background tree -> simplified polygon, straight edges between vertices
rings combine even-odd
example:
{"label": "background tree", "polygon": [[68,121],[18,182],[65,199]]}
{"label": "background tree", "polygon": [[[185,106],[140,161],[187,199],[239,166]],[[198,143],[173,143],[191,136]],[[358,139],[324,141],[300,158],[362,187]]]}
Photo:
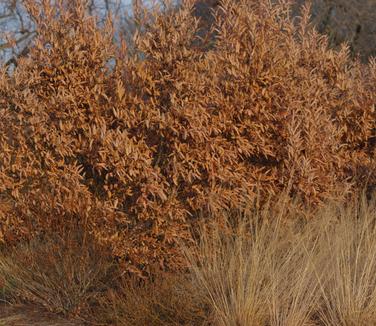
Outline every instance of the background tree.
{"label": "background tree", "polygon": [[[376,1],[372,0],[312,0],[311,13],[311,21],[320,33],[324,33],[329,36],[330,46],[338,49],[341,43],[347,41],[349,44],[352,55],[359,53],[361,60],[365,62],[372,56],[376,56]],[[201,20],[201,29],[200,36],[204,36],[209,29],[213,26],[214,22],[212,11],[218,8],[220,0],[198,0],[193,14]],[[298,16],[301,12],[301,6],[311,1],[306,0],[289,0],[293,3],[292,10],[292,16]],[[277,0],[273,0],[272,2],[277,2]],[[251,2],[256,0],[249,0]]]}

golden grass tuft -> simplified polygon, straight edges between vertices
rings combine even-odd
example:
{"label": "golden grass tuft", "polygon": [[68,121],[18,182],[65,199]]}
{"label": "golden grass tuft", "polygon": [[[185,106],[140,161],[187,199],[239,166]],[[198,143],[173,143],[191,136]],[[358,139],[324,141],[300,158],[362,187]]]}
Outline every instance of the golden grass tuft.
{"label": "golden grass tuft", "polygon": [[[240,215],[236,216],[239,222],[235,227],[229,224],[224,228],[218,225],[209,230],[205,228],[201,229],[200,239],[194,251],[186,250],[190,263],[194,281],[197,291],[204,291],[204,295],[215,317],[216,325],[339,325],[372,325],[376,322],[374,305],[376,288],[375,279],[375,201],[367,203],[364,193],[360,201],[346,207],[342,204],[332,202],[316,213],[313,219],[298,219],[296,215],[287,223],[281,218],[284,208],[278,207],[281,203],[267,207],[260,214]],[[234,216],[226,221],[234,221]]]}
{"label": "golden grass tuft", "polygon": [[76,229],[63,237],[57,234],[50,234],[41,239],[34,239],[29,242],[24,242],[10,249],[3,249],[0,255],[0,273],[2,300],[9,303],[25,303],[37,305],[57,314],[70,317],[79,317],[84,320],[90,316],[98,301],[106,292],[115,274],[114,263],[111,258],[110,252],[102,247],[80,229]]}

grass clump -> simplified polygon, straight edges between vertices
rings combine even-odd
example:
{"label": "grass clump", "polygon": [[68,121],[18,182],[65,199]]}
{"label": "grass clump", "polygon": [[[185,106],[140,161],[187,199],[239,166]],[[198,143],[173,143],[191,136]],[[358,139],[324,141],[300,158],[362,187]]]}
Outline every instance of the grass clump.
{"label": "grass clump", "polygon": [[315,276],[312,272],[317,258],[317,244],[314,234],[308,234],[306,229],[302,227],[301,222],[295,215],[291,223],[283,223],[284,219],[290,217],[287,208],[283,203],[286,198],[281,196],[281,201],[272,207],[267,205],[263,210],[244,213],[239,212],[225,216],[225,227],[215,223],[211,229],[201,228],[199,241],[194,251],[186,251],[192,265],[191,269],[197,289],[204,289],[207,300],[214,314],[217,325],[307,325],[318,301],[318,284]]}
{"label": "grass clump", "polygon": [[199,325],[203,326],[207,325],[211,325],[211,316],[209,307],[204,299],[201,295],[202,291],[198,290],[189,274],[176,274],[168,275],[164,274],[159,276],[153,281],[140,282],[139,280],[124,278],[120,279],[116,289],[111,292],[102,303],[98,315],[98,319],[111,325],[152,325],[161,326],[165,325],[174,326],[182,325],[189,326]]}
{"label": "grass clump", "polygon": [[[319,211],[315,212],[314,219],[293,215],[277,205],[267,207],[259,214],[240,214],[235,218],[240,222],[235,226],[227,223],[225,229],[217,223],[212,229],[202,228],[200,240],[193,251],[185,251],[192,265],[191,270],[197,291],[203,292],[217,325],[371,325],[375,323],[374,307],[376,286],[375,281],[375,201],[367,202],[364,193],[359,201],[348,205],[332,202]],[[227,222],[235,220],[233,215]]]}
{"label": "grass clump", "polygon": [[115,275],[114,264],[108,251],[90,238],[81,230],[75,230],[64,236],[53,234],[46,235],[43,239],[34,239],[29,242],[21,243],[12,248],[2,250],[0,257],[0,274],[2,294],[2,300],[11,303],[24,303],[33,304],[44,308],[49,311],[68,317],[79,317],[84,320],[90,316],[98,301],[105,293]]}
{"label": "grass clump", "polygon": [[327,218],[322,223],[319,229],[321,253],[325,265],[319,267],[325,270],[326,276],[323,282],[319,282],[322,301],[319,311],[322,320],[325,325],[371,325],[376,323],[375,305],[376,293],[376,258],[375,254],[376,244],[375,222],[376,212],[375,199],[370,203],[365,203],[365,197],[351,208],[333,207],[326,213]]}

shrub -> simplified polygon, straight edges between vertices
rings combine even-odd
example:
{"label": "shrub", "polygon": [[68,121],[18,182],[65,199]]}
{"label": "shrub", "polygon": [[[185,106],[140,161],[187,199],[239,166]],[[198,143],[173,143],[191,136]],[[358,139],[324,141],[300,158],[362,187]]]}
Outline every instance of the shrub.
{"label": "shrub", "polygon": [[275,196],[291,181],[291,195],[302,197],[302,205],[318,206],[327,199],[345,199],[367,180],[370,188],[375,184],[375,136],[376,62],[373,58],[367,66],[349,59],[349,50],[344,45],[339,52],[327,49],[327,39],[308,27],[308,7],[297,26],[288,18],[288,3],[271,4],[267,1],[222,1],[215,14],[216,41],[214,48],[207,48],[205,42],[197,42],[198,21],[192,16],[193,1],[186,1],[179,11],[154,12],[151,18],[140,20],[134,39],[136,52],[129,54],[125,40],[119,45],[114,44],[111,18],[102,29],[86,12],[84,1],[28,1],[26,5],[37,26],[37,38],[28,56],[21,59],[13,74],[8,74],[5,66],[0,71],[0,198],[1,240],[9,244],[47,232],[62,230],[69,221],[84,226],[100,242],[111,245],[113,256],[120,257],[126,271],[145,276],[157,269],[178,269],[185,266],[185,260],[176,247],[177,240],[192,241],[190,227],[199,217],[225,209],[244,207],[255,198],[257,188],[263,197]]}

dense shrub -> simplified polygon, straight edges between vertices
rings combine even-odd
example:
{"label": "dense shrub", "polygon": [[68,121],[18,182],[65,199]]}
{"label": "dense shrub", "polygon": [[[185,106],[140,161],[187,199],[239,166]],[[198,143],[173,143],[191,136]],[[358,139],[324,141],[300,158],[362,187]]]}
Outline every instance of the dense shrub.
{"label": "dense shrub", "polygon": [[100,241],[111,244],[114,256],[120,257],[127,271],[149,273],[155,268],[179,268],[185,264],[175,242],[191,239],[190,226],[200,214],[246,206],[255,197],[257,187],[265,195],[276,195],[291,181],[291,194],[301,197],[304,204],[317,206],[327,199],[344,199],[367,180],[370,188],[375,184],[376,62],[373,58],[367,66],[349,59],[349,50],[344,45],[339,52],[327,48],[327,38],[308,28],[308,8],[297,27],[288,17],[288,3],[270,5],[268,1],[223,0],[216,13],[216,44],[208,49],[205,41],[197,42],[199,22],[192,16],[193,1],[187,1],[179,11],[154,12],[153,19],[144,20],[135,36],[136,52],[129,54],[126,42],[114,45],[111,19],[103,28],[98,27],[94,18],[86,15],[84,1],[29,1],[25,4],[38,27],[38,35],[28,56],[20,60],[13,74],[9,74],[4,66],[0,72],[0,197],[1,239],[8,243],[63,229],[69,225],[82,224]]}

